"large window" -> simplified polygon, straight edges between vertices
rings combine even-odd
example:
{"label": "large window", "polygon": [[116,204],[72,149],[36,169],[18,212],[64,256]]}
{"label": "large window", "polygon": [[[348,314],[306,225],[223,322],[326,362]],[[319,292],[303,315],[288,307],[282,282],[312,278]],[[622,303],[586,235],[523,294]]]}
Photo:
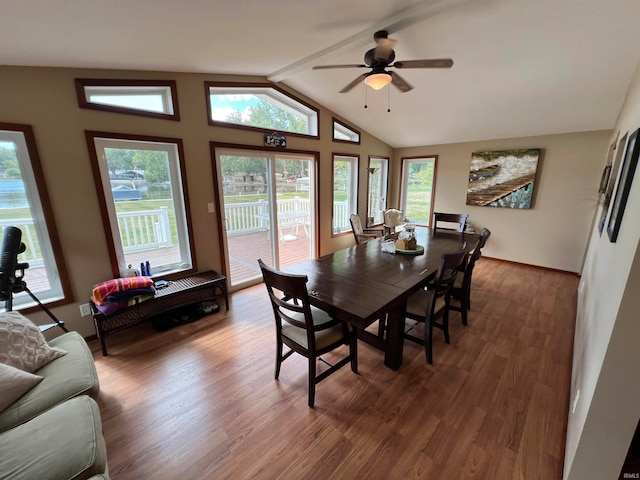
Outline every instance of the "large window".
{"label": "large window", "polygon": [[429,157],[409,158],[402,158],[402,183],[401,204],[400,209],[405,212],[405,216],[409,222],[421,225],[430,226],[433,212],[433,201],[435,197],[435,182],[437,157],[433,156]]}
{"label": "large window", "polygon": [[367,226],[383,223],[383,212],[387,206],[387,190],[388,168],[389,158],[372,156],[369,158],[368,177],[368,196],[367,219]]}
{"label": "large window", "polygon": [[349,231],[351,227],[349,218],[351,214],[357,213],[357,204],[358,164],[359,158],[356,156],[333,154],[333,213],[332,234],[338,234]]}
{"label": "large window", "polygon": [[205,82],[209,121],[210,125],[218,125],[254,128],[270,132],[276,131],[318,137],[318,110],[275,87],[265,84],[231,84],[223,82]]}
{"label": "large window", "polygon": [[186,190],[182,140],[153,137],[138,137],[96,132],[86,132],[87,139],[102,208],[106,233],[111,242],[110,251],[115,276],[122,276],[129,265],[137,267],[146,260],[150,262],[152,275],[164,275],[195,270],[195,265]]}
{"label": "large window", "polygon": [[85,108],[174,120],[180,120],[178,109],[176,81],[135,80],[119,80],[75,79],[76,88],[79,106]]}
{"label": "large window", "polygon": [[[50,303],[62,300],[68,295],[69,284],[54,222],[50,210],[47,192],[42,173],[34,135],[31,126],[0,123],[0,233],[4,238],[4,230],[9,226],[18,227],[22,232],[22,241],[27,249],[18,256],[18,261],[30,265],[24,272],[24,282],[42,303]],[[13,308],[18,309],[30,306],[36,303],[25,293],[19,293],[14,297]],[[2,275],[9,275],[15,272],[2,272]],[[0,302],[0,309],[4,310],[4,302]]]}

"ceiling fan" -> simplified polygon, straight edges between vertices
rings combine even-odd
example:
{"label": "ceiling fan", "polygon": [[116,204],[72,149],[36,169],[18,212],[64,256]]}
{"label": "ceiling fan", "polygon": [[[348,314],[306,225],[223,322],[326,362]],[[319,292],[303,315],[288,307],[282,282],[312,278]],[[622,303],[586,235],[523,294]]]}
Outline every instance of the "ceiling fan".
{"label": "ceiling fan", "polygon": [[400,61],[395,61],[395,52],[392,47],[396,41],[388,37],[388,31],[382,30],[374,33],[374,39],[377,45],[376,47],[367,51],[364,57],[364,64],[328,65],[313,66],[313,69],[358,68],[371,68],[370,72],[362,74],[343,88],[339,93],[347,93],[362,81],[373,89],[378,90],[391,83],[404,93],[414,88],[395,71],[387,71],[387,68],[450,68],[453,64],[453,60],[449,58]]}

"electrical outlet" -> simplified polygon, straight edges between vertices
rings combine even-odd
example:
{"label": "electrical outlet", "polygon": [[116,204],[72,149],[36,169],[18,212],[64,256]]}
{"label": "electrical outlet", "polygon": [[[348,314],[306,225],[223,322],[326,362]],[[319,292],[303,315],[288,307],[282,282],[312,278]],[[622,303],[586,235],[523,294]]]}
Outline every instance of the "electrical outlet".
{"label": "electrical outlet", "polygon": [[91,308],[89,303],[85,303],[87,304],[82,304],[79,306],[80,310],[81,316],[91,316],[92,314]]}

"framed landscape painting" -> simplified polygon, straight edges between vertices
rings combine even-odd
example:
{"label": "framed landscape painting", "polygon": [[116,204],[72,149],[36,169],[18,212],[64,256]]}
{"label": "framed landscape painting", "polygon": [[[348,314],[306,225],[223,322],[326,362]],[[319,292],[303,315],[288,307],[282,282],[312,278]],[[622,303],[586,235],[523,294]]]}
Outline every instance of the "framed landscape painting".
{"label": "framed landscape painting", "polygon": [[636,169],[640,152],[640,143],[637,138],[640,131],[639,128],[629,137],[621,170],[610,216],[608,221],[607,232],[611,242],[615,243],[617,239],[623,218],[624,212]]}
{"label": "framed landscape painting", "polygon": [[534,182],[541,149],[520,149],[514,150],[477,152],[472,153],[467,192],[467,205],[487,206],[526,209],[530,208],[533,195]]}

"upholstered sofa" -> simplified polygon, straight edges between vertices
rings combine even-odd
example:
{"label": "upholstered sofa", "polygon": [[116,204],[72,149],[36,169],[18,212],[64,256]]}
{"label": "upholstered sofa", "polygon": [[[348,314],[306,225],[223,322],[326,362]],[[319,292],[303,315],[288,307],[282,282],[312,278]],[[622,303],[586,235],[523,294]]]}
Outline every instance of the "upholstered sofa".
{"label": "upholstered sofa", "polygon": [[[69,332],[47,342],[34,324],[16,312],[0,313],[0,479],[75,479],[108,479],[106,451],[98,405],[93,398],[99,393],[99,383],[91,352],[83,338],[76,332]],[[36,360],[29,358],[25,363],[21,357],[24,351],[35,352]]]}

